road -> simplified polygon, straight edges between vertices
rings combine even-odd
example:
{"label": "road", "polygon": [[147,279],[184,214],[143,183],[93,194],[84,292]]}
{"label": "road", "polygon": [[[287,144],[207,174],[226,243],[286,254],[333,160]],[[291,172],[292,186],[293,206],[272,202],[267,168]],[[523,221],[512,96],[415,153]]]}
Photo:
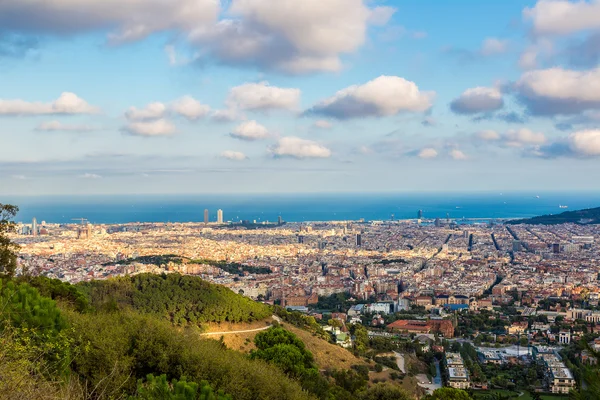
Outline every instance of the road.
{"label": "road", "polygon": [[399,369],[402,373],[406,373],[405,366],[405,360],[403,355],[397,352],[394,352],[396,358],[396,362]]}
{"label": "road", "polygon": [[418,385],[423,388],[427,389],[428,394],[430,394],[437,389],[441,388],[442,386],[441,373],[439,363],[436,359],[436,362],[435,360],[437,376],[433,378],[433,382],[427,383],[423,383],[419,382]]}
{"label": "road", "polygon": [[433,382],[434,384],[439,386],[440,387],[442,386],[442,382],[440,366],[439,360],[438,362],[436,359],[435,363],[437,375],[433,378]]}
{"label": "road", "polygon": [[[245,333],[256,332],[265,330],[269,329],[272,325],[266,325],[266,326],[259,328],[252,329],[246,330],[229,331],[217,332],[213,332],[203,333],[200,335],[205,336],[212,336],[221,335],[234,334]],[[281,319],[278,316],[274,315],[271,317],[278,322],[281,323]]]}

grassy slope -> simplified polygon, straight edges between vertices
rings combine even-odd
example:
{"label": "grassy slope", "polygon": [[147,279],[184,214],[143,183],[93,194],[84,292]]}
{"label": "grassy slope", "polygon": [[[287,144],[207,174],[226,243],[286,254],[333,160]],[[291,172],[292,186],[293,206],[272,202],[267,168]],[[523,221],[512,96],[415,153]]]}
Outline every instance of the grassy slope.
{"label": "grassy slope", "polygon": [[368,365],[363,359],[357,357],[352,353],[346,349],[328,342],[315,336],[311,333],[284,322],[282,326],[295,334],[304,342],[308,350],[313,353],[316,362],[321,369],[333,368],[340,369],[349,369],[353,365]]}

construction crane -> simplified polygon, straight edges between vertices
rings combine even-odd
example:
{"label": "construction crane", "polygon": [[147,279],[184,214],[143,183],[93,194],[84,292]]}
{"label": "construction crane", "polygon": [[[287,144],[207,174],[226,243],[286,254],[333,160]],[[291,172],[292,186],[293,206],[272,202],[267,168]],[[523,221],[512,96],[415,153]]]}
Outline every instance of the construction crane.
{"label": "construction crane", "polygon": [[87,225],[88,220],[84,218],[73,218],[70,220],[73,220],[80,221],[81,225]]}

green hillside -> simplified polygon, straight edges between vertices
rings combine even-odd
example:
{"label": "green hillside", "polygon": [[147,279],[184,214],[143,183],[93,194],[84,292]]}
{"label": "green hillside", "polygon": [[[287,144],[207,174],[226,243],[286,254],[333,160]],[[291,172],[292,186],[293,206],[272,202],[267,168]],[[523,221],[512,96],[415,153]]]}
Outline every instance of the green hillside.
{"label": "green hillside", "polygon": [[[232,309],[238,314],[235,318],[254,318],[270,309],[259,304],[245,308],[248,304],[242,297],[217,285],[208,284],[195,277],[144,275],[75,285],[40,277],[0,278],[0,399],[117,399],[140,400],[162,399],[185,400],[315,399],[330,400],[359,400],[382,399],[408,400],[410,396],[400,387],[388,384],[369,385],[368,368],[364,365],[342,366],[330,365],[324,373],[320,372],[313,354],[299,336],[287,329],[275,326],[257,334],[254,339],[256,350],[247,354],[228,349],[221,340],[205,339],[195,323],[180,323],[171,313],[155,308],[162,304],[170,311],[181,301],[186,315],[198,312],[191,305],[195,300],[202,304],[200,315],[203,320],[235,319],[227,314]],[[220,302],[230,302],[219,309],[215,304]]]}
{"label": "green hillside", "polygon": [[213,322],[248,322],[268,318],[272,313],[271,309],[267,306],[237,294],[225,287],[212,284],[194,276],[184,276],[177,274],[165,274],[161,275],[147,274],[136,275],[105,280],[88,282],[77,285],[87,296],[93,307],[104,310],[131,308],[139,312],[157,315],[179,325]]}
{"label": "green hillside", "polygon": [[569,211],[554,215],[544,215],[526,219],[512,220],[505,222],[508,224],[520,224],[543,225],[553,225],[566,223],[587,224],[600,224],[600,207],[596,208],[586,209],[581,210]]}
{"label": "green hillside", "polygon": [[[145,394],[175,389],[197,391],[197,395],[185,399],[202,399],[201,394],[220,391],[220,398],[247,399],[307,399],[311,398],[294,379],[290,379],[280,368],[260,359],[252,360],[244,354],[226,348],[220,341],[203,339],[198,328],[193,324],[188,324],[183,328],[172,325],[167,315],[159,317],[153,312],[147,313],[138,311],[132,306],[106,307],[102,300],[108,298],[120,301],[124,293],[136,297],[135,283],[167,281],[168,285],[163,288],[180,286],[190,292],[196,291],[183,284],[177,275],[169,279],[163,276],[90,283],[84,286],[92,292],[91,298],[97,302],[90,305],[72,285],[45,278],[0,278],[0,393],[0,398],[57,399],[150,399]],[[237,300],[237,305],[225,309],[237,309],[240,314],[244,303],[236,293],[224,294],[227,289],[205,283],[197,284],[202,289],[187,298],[204,299],[214,296],[219,301]],[[269,310],[259,305],[257,309],[251,308],[244,313],[246,319],[257,310]],[[128,290],[118,291],[119,296],[111,294],[115,288]],[[94,292],[103,289],[103,297]],[[215,306],[206,306],[206,310],[215,310]],[[174,303],[179,297],[172,297]],[[177,386],[170,385],[177,380]],[[148,293],[156,293],[152,288]]]}

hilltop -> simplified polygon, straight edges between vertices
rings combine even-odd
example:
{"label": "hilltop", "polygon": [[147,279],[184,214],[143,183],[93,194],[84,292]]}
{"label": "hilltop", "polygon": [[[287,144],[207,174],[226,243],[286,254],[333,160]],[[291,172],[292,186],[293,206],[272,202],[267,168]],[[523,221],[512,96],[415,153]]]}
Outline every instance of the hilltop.
{"label": "hilltop", "polygon": [[512,220],[505,222],[509,224],[552,225],[567,223],[584,224],[600,224],[600,207],[588,209],[569,211],[554,215],[548,215],[538,216],[526,219]]}
{"label": "hilltop", "polygon": [[177,325],[230,322],[250,322],[264,319],[272,315],[271,309],[267,306],[235,293],[223,286],[213,284],[193,276],[174,274],[155,275],[151,274],[140,274],[138,275],[88,282],[77,285],[80,290],[86,294],[92,306],[98,309],[130,308],[139,312],[151,314],[164,318]]}

